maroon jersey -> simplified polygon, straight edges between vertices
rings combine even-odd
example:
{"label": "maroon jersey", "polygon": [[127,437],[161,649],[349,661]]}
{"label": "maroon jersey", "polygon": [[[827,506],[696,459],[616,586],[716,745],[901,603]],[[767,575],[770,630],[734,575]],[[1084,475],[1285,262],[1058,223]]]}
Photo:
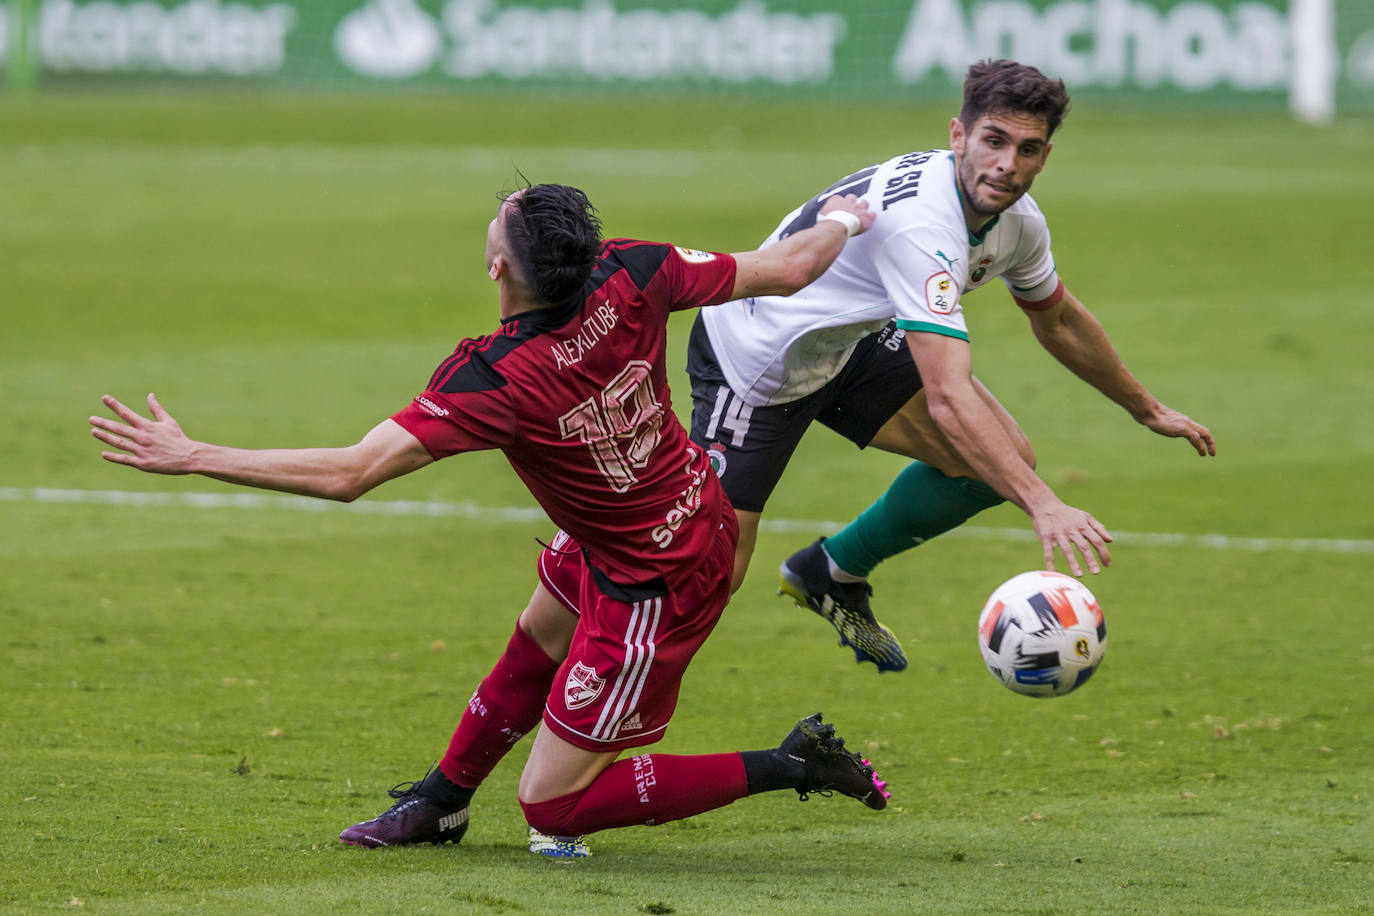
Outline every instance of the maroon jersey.
{"label": "maroon jersey", "polygon": [[703,450],[691,441],[672,410],[665,366],[666,324],[669,311],[727,301],[735,283],[735,261],[730,255],[699,252],[644,241],[612,240],[605,243],[582,300],[564,307],[526,312],[504,320],[497,333],[463,341],[436,370],[425,391],[392,418],[419,439],[436,459],[467,451],[499,447],[550,519],[584,547],[592,563],[616,582],[629,585],[662,577],[671,584],[706,555],[723,513],[731,511]]}

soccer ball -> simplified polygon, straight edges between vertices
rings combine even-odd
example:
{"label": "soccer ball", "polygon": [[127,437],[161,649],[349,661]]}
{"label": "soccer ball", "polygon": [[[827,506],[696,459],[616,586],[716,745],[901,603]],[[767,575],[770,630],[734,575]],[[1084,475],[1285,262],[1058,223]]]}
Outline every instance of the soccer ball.
{"label": "soccer ball", "polygon": [[1102,609],[1089,589],[1077,579],[1052,571],[1030,571],[1011,578],[993,591],[981,613],[978,626],[979,647],[989,672],[1006,687],[1019,694],[1036,697],[1055,697],[1070,693],[1086,682],[1100,665],[1105,651],[1106,629]]}

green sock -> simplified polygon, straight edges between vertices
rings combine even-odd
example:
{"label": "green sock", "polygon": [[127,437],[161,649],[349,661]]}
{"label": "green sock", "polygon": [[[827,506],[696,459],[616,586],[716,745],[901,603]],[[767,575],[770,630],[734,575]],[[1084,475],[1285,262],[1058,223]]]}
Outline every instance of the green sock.
{"label": "green sock", "polygon": [[970,478],[952,478],[920,461],[913,461],[894,480],[887,491],[845,528],[825,541],[825,550],[842,569],[856,576],[866,576],[882,561],[956,527],[982,510],[1003,502],[1003,498],[987,484]]}

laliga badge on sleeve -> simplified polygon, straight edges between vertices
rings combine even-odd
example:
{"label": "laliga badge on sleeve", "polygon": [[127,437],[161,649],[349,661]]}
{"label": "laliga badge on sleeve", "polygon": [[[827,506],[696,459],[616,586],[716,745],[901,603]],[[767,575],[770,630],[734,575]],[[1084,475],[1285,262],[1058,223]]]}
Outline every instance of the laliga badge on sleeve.
{"label": "laliga badge on sleeve", "polygon": [[691,263],[706,263],[714,260],[715,255],[711,253],[693,249],[674,246],[675,250],[682,259]]}
{"label": "laliga badge on sleeve", "polygon": [[952,313],[957,303],[957,288],[951,275],[945,271],[941,271],[927,278],[925,286],[927,305],[932,312],[942,315],[947,315]]}

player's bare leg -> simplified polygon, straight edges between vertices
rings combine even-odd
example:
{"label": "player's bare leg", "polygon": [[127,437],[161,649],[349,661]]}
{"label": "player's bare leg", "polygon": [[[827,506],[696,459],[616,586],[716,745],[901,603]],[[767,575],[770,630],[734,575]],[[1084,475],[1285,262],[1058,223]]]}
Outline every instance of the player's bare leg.
{"label": "player's bare leg", "polygon": [[619,751],[594,752],[577,747],[546,729],[542,729],[536,734],[529,758],[521,777],[518,793],[522,803],[533,804],[584,790],[619,756]]}
{"label": "player's bare leg", "polygon": [[566,657],[578,620],[577,616],[569,611],[541,582],[536,587],[526,608],[522,611],[518,623],[522,630],[553,660],[561,663]]}
{"label": "player's bare leg", "polygon": [[[883,560],[958,526],[976,513],[1003,501],[1000,495],[979,480],[930,416],[926,394],[923,388],[882,426],[869,445],[914,459],[873,505],[833,537],[820,539],[789,557],[780,568],[781,592],[828,620],[840,635],[841,644],[852,648],[858,662],[873,661],[880,671],[900,671],[906,667],[906,657],[895,635],[874,617],[869,601],[872,591],[866,576]],[[1031,445],[1012,416],[976,378],[973,386],[1015,443],[1023,459],[1033,467],[1035,458]]]}
{"label": "player's bare leg", "polygon": [[739,525],[739,538],[736,552],[731,585],[731,595],[739,589],[747,573],[756,544],[761,513],[736,509],[736,515]]}

